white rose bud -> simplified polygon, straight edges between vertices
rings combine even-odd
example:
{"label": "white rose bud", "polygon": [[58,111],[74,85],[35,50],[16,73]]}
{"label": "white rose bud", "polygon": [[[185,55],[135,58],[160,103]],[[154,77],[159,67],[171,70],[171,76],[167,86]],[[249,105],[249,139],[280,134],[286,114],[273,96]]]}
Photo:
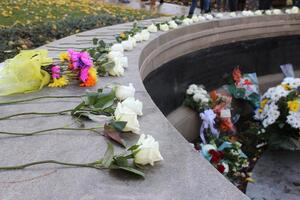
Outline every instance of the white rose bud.
{"label": "white rose bud", "polygon": [[137,114],[130,109],[124,106],[119,102],[117,105],[117,107],[114,113],[115,119],[118,121],[122,121],[126,122],[126,126],[124,127],[123,131],[128,132],[130,131],[137,134],[139,133],[140,129],[139,123],[137,119]]}
{"label": "white rose bud", "polygon": [[292,6],[291,12],[292,14],[296,14],[299,13],[299,8],[295,6],[293,8]]}
{"label": "white rose bud", "polygon": [[213,18],[213,16],[209,14],[205,14],[205,18],[208,20],[212,20]]}
{"label": "white rose bud", "polygon": [[205,21],[206,19],[206,18],[200,15],[198,17],[199,21]]}
{"label": "white rose bud", "polygon": [[273,14],[278,15],[282,14],[282,11],[279,9],[274,9],[273,12]]}
{"label": "white rose bud", "polygon": [[121,85],[116,86],[116,87],[115,91],[117,99],[121,101],[126,99],[130,97],[134,97],[135,93],[135,89],[131,83],[129,83],[129,86]]}
{"label": "white rose bud", "polygon": [[262,11],[260,10],[256,10],[254,13],[255,15],[260,16],[262,15]]}
{"label": "white rose bud", "polygon": [[127,41],[122,41],[121,43],[124,49],[124,50],[129,51],[133,49],[133,45],[132,41],[126,40]]}
{"label": "white rose bud", "polygon": [[217,13],[216,16],[216,18],[221,18],[219,19],[223,18],[223,14],[221,13]]}
{"label": "white rose bud", "polygon": [[287,14],[292,14],[292,13],[291,9],[286,9],[285,12]]}
{"label": "white rose bud", "polygon": [[136,45],[136,39],[130,36],[129,35],[128,40],[132,42],[134,48]]}
{"label": "white rose bud", "polygon": [[230,17],[236,17],[237,16],[235,12],[230,12],[229,16],[230,14]]}
{"label": "white rose bud", "polygon": [[189,25],[190,25],[190,21],[189,18],[185,18],[184,20],[183,18],[182,25],[186,26]]}
{"label": "white rose bud", "polygon": [[160,24],[160,30],[164,31],[168,31],[169,30],[169,26],[166,24]]}
{"label": "white rose bud", "polygon": [[194,90],[190,89],[189,87],[186,91],[187,94],[190,95],[194,94]]}
{"label": "white rose bud", "polygon": [[265,13],[267,15],[272,15],[272,11],[270,10],[266,10]]}
{"label": "white rose bud", "polygon": [[150,36],[150,34],[148,30],[145,29],[141,31],[142,40],[145,41],[149,40]]}
{"label": "white rose bud", "polygon": [[116,65],[107,72],[112,76],[123,76],[124,74],[124,68],[122,66],[121,59],[117,57],[116,56],[113,60],[115,64]]}
{"label": "white rose bud", "polygon": [[143,114],[142,112],[143,106],[142,102],[138,100],[137,99],[136,101],[134,97],[129,97],[123,101],[122,104],[124,106],[130,109],[136,113],[137,115],[142,116]]}
{"label": "white rose bud", "polygon": [[195,15],[193,15],[191,19],[194,21],[192,22],[196,22],[195,23],[199,21],[199,18]]}
{"label": "white rose bud", "polygon": [[111,47],[111,51],[118,51],[123,53],[124,49],[122,45],[123,44],[117,43],[115,45],[114,43]]}
{"label": "white rose bud", "polygon": [[109,60],[114,60],[115,58],[119,58],[123,56],[123,52],[117,51],[111,51],[107,54],[107,58],[111,59]]}
{"label": "white rose bud", "polygon": [[139,139],[137,143],[137,145],[140,145],[137,150],[134,151],[137,152],[134,156],[134,161],[136,164],[145,165],[149,164],[153,166],[155,162],[163,160],[163,158],[159,150],[159,143],[150,135],[144,136],[146,135],[142,134]]}
{"label": "white rose bud", "polygon": [[158,31],[157,27],[153,24],[150,25],[150,27],[149,25],[147,29],[150,33],[154,33]]}
{"label": "white rose bud", "polygon": [[142,37],[141,33],[136,33],[133,37],[136,41],[137,42],[141,42],[142,41]]}
{"label": "white rose bud", "polygon": [[172,20],[168,22],[169,26],[170,29],[174,29],[178,27],[178,26],[174,20]]}

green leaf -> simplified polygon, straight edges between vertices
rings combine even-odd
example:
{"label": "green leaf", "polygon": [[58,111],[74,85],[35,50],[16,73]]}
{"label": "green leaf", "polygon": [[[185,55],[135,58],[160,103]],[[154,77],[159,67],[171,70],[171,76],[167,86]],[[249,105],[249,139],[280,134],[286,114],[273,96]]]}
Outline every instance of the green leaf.
{"label": "green leaf", "polygon": [[143,178],[145,178],[145,174],[142,172],[132,167],[125,167],[114,165],[113,165],[109,168],[112,169],[117,169],[124,170],[124,171],[132,173],[132,174],[137,175]]}
{"label": "green leaf", "polygon": [[82,108],[85,104],[85,102],[82,102],[72,110],[71,114],[72,116],[75,115],[76,112]]}
{"label": "green leaf", "polygon": [[112,143],[108,142],[107,143],[107,148],[102,160],[102,164],[104,168],[109,168],[111,165],[113,160],[114,154],[114,149]]}
{"label": "green leaf", "polygon": [[114,163],[119,166],[128,167],[128,158],[124,156],[118,156],[114,158]]}
{"label": "green leaf", "polygon": [[97,38],[93,38],[92,42],[93,40],[93,45],[97,45],[98,41],[98,39]]}
{"label": "green leaf", "polygon": [[127,150],[132,151],[133,151],[139,148],[140,145],[136,145],[138,144],[132,146]]}
{"label": "green leaf", "polygon": [[92,105],[96,108],[106,109],[107,108],[113,105],[115,97],[115,92],[113,91],[109,92],[111,93],[98,95],[97,99],[94,105]]}
{"label": "green leaf", "polygon": [[109,124],[116,130],[122,132],[123,130],[126,126],[127,122],[121,121],[113,121]]}

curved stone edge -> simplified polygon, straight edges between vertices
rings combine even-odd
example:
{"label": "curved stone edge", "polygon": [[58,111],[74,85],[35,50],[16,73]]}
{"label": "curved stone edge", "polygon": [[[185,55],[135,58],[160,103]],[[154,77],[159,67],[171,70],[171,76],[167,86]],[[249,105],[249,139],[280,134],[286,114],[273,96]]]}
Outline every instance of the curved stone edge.
{"label": "curved stone edge", "polygon": [[[43,179],[37,182],[21,183],[13,189],[1,188],[0,195],[4,199],[48,199],[54,196],[58,199],[95,199],[101,197],[105,199],[154,199],[202,199],[221,199],[240,200],[248,198],[237,189],[212,167],[208,162],[193,151],[191,147],[181,135],[167,120],[155,105],[144,88],[140,74],[144,77],[153,70],[169,60],[200,48],[198,45],[191,46],[183,44],[188,38],[204,28],[208,31],[215,29],[219,26],[239,22],[239,20],[246,22],[269,21],[270,17],[257,17],[217,20],[195,24],[188,27],[184,27],[165,33],[160,32],[152,35],[150,41],[140,44],[132,51],[125,54],[129,59],[129,68],[124,77],[114,78],[102,78],[98,86],[103,86],[110,82],[117,82],[122,84],[133,83],[137,90],[137,98],[143,101],[145,115],[140,119],[141,127],[144,133],[151,134],[160,142],[161,150],[165,160],[147,172],[147,179],[143,181],[118,178],[93,170],[73,169],[63,170],[57,173],[54,178]],[[84,136],[77,140],[68,135],[64,137],[69,141],[58,141],[65,136],[50,137],[46,136],[48,146],[42,145],[46,142],[40,138],[22,139],[21,144],[31,143],[31,146],[25,145],[28,149],[21,154],[18,149],[2,156],[2,164],[10,164],[12,159],[16,162],[32,158],[38,159],[47,158],[51,155],[64,158],[65,152],[74,151],[67,155],[82,162],[82,156],[87,154],[89,158],[98,158],[99,152],[95,152],[95,148],[89,147],[98,144],[93,137],[89,139]],[[59,52],[64,51],[69,48],[80,49],[91,46],[91,38],[96,37],[109,41],[114,41],[113,35],[117,33],[131,28],[132,23],[118,25],[97,29],[74,35],[51,43],[39,48],[47,48],[51,57],[57,57]],[[46,94],[83,93],[84,90],[76,87],[68,89],[59,89],[55,90],[45,89],[39,93],[27,95],[32,96]],[[177,36],[184,51],[177,46],[178,52],[170,50],[171,43]],[[299,15],[284,16],[271,16],[278,20],[282,18],[288,22],[294,22],[294,18],[299,19]],[[68,189],[54,194],[49,188],[67,187],[64,183],[68,183]],[[8,177],[15,178],[19,173],[14,172],[10,173],[0,173],[2,178]],[[209,43],[201,45],[203,48],[218,44],[217,37],[210,36],[215,39]],[[13,144],[8,141],[1,145],[1,153]],[[8,112],[21,110],[24,108],[6,108]],[[31,175],[35,173],[33,169],[24,173]],[[289,27],[294,27],[288,23],[286,33],[290,34]],[[18,95],[6,99],[25,98]],[[152,20],[140,22],[149,25]],[[57,145],[55,151],[52,150],[52,145]],[[157,19],[153,21],[164,21],[167,19]],[[166,48],[169,52],[167,57],[163,58],[166,54]],[[82,145],[88,145],[86,149],[82,149]],[[65,144],[58,147],[58,143]],[[150,71],[151,65],[146,63],[153,63]],[[44,149],[38,149],[38,145]],[[185,33],[187,37],[181,36]],[[42,105],[37,108],[46,107]],[[5,126],[12,126],[11,123]],[[37,171],[44,171],[42,168]]]}

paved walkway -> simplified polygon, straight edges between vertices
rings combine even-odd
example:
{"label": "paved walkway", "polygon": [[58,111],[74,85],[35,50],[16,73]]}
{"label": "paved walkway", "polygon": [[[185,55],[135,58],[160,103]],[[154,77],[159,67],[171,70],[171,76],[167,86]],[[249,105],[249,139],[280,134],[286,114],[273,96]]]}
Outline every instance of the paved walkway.
{"label": "paved walkway", "polygon": [[[159,4],[159,2],[156,2],[156,4],[154,10],[161,14],[178,15],[187,15],[189,10],[189,7],[183,6],[167,3]],[[122,3],[121,4],[119,0],[104,0],[105,2],[112,3],[120,5],[122,5],[134,8],[139,9],[151,10],[151,7],[144,2],[140,0],[130,0],[130,3],[128,4]],[[198,8],[195,12],[195,13],[199,13],[200,12]]]}

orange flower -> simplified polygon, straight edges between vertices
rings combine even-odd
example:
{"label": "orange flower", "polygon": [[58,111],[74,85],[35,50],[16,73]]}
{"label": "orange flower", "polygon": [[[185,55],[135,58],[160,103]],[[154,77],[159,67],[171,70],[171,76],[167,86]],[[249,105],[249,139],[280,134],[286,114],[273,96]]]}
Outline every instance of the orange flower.
{"label": "orange flower", "polygon": [[91,87],[96,85],[97,81],[97,72],[95,68],[93,67],[92,66],[89,70],[88,77],[85,82],[84,82],[79,85],[82,87]]}
{"label": "orange flower", "polygon": [[225,118],[221,120],[220,124],[220,128],[222,132],[234,131],[235,129],[233,124],[230,118]]}

